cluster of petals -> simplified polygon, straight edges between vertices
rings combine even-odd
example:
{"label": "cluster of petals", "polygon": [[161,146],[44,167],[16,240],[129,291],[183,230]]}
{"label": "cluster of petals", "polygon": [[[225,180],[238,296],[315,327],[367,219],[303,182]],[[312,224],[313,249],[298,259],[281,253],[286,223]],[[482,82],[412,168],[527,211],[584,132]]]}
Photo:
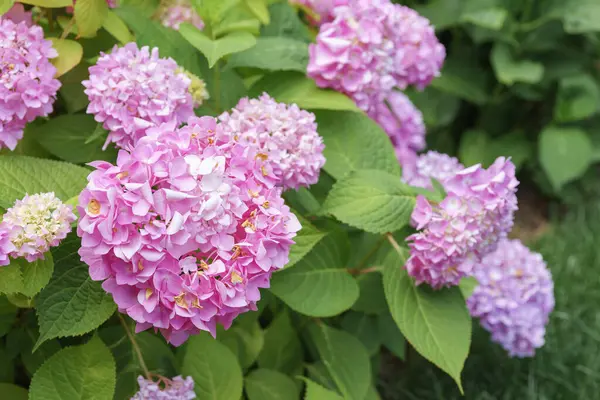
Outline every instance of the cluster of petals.
{"label": "cluster of petals", "polygon": [[440,182],[444,182],[455,175],[465,167],[455,158],[443,153],[439,153],[435,151],[428,151],[428,152],[417,156],[414,160],[407,161],[402,166],[402,180],[406,183],[412,186],[425,188],[429,189],[433,187],[431,179],[434,179]]}
{"label": "cluster of petals", "polygon": [[317,133],[317,127],[314,114],[301,109],[295,104],[288,105],[283,103],[278,103],[265,92],[257,99],[242,98],[236,107],[229,112],[223,113],[219,118],[224,130],[232,136],[238,136],[239,141],[256,149],[258,156],[269,165],[278,180],[277,184],[285,189],[292,188],[306,187],[316,183],[319,177],[320,171],[325,163],[323,138]]}
{"label": "cluster of petals", "polygon": [[101,161],[90,164],[97,169],[88,176],[88,184],[80,196],[78,233],[83,240],[79,253],[88,266],[92,279],[103,281],[103,288],[112,295],[120,311],[127,314],[137,322],[137,331],[153,328],[159,329],[168,341],[177,346],[189,337],[203,330],[215,335],[217,322],[227,329],[238,314],[255,309],[260,296],[259,288],[269,287],[271,273],[287,264],[292,239],[300,228],[299,221],[284,203],[280,189],[274,186],[276,179],[268,165],[262,164],[254,148],[234,140],[212,117],[192,118],[180,129],[172,122],[153,128],[130,151],[120,150],[116,165]]}
{"label": "cluster of petals", "polygon": [[[13,206],[6,211],[0,223],[0,253],[11,256],[13,258],[23,257],[31,262],[44,257],[45,253],[52,247],[58,246],[61,240],[65,238],[71,230],[71,223],[75,221],[76,217],[73,213],[71,207],[64,204],[52,193],[44,193],[40,194],[27,195],[21,200],[17,200]],[[3,261],[0,255],[0,263]]]}
{"label": "cluster of petals", "polygon": [[515,168],[511,161],[500,156],[487,170],[483,168],[479,164],[459,171],[451,177],[441,182],[447,193],[446,199],[438,203],[431,202],[423,196],[418,196],[416,206],[412,214],[412,221],[418,232],[406,238],[410,249],[410,255],[405,268],[418,284],[425,282],[436,289],[446,286],[457,285],[461,278],[471,275],[475,264],[486,254],[494,250],[499,240],[505,238],[512,228],[514,212],[517,208],[516,190],[518,183],[515,177]]}
{"label": "cluster of petals", "polygon": [[334,19],[334,9],[339,6],[347,5],[349,0],[290,0],[290,3],[297,5],[309,11],[307,17],[310,23],[315,26],[319,26],[325,23],[332,22]]}
{"label": "cluster of petals", "polygon": [[390,138],[395,148],[407,148],[407,150],[419,151],[424,149],[426,145],[425,140],[426,129],[422,114],[404,93],[396,91],[391,91],[385,99],[385,100],[370,108],[369,116],[377,122],[386,132]]}
{"label": "cluster of petals", "polygon": [[129,43],[122,47],[114,47],[110,54],[101,53],[96,65],[89,67],[90,79],[82,82],[90,102],[86,112],[95,115],[96,121],[100,122],[109,132],[105,147],[111,142],[122,148],[127,148],[144,136],[149,128],[172,121],[179,123],[185,122],[193,114],[193,101],[189,90],[191,81],[185,74],[180,72],[175,61],[170,58],[160,58],[158,48],[150,49],[146,46],[139,49],[135,43]]}
{"label": "cluster of petals", "polygon": [[195,10],[190,1],[191,0],[170,0],[162,3],[166,4],[161,5],[162,9],[160,15],[160,20],[164,26],[172,29],[179,30],[181,23],[190,23],[200,30],[204,29],[204,22]]}
{"label": "cluster of petals", "polygon": [[428,85],[433,78],[438,76],[445,57],[445,49],[436,38],[434,30],[427,19],[408,7],[392,4],[390,0],[349,0],[347,5],[339,6],[334,8],[335,17],[332,22],[323,24],[316,39],[316,44],[312,44],[309,49],[308,75],[313,78],[320,87],[332,88],[351,96],[360,108],[368,112],[375,106],[383,101],[394,87],[405,88],[411,84],[420,89]]}
{"label": "cluster of petals", "polygon": [[523,357],[534,356],[535,349],[544,345],[545,327],[554,306],[553,281],[550,272],[540,254],[531,251],[519,241],[506,239],[499,242],[496,250],[486,255],[474,270],[474,275],[479,284],[466,302],[472,316],[479,318],[483,327],[491,333],[492,339],[509,352],[510,356]]}
{"label": "cluster of petals", "polygon": [[52,46],[52,42],[44,39],[44,35],[41,27],[34,25],[30,26],[26,20],[16,23],[9,19],[0,16],[0,148],[5,147],[14,150],[18,142],[22,138],[25,125],[40,116],[46,116],[52,112],[56,94],[60,86],[60,82],[54,78],[57,69],[48,60],[58,55]]}
{"label": "cluster of petals", "polygon": [[29,26],[33,25],[32,15],[32,11],[26,11],[22,3],[15,3],[6,13],[2,15],[2,17],[10,20],[17,24],[21,22],[25,22]]}
{"label": "cluster of petals", "polygon": [[[169,379],[162,378],[160,382],[156,382],[140,376],[137,378],[140,389],[130,400],[189,400],[196,399],[196,395],[194,391],[194,382],[191,376],[188,376],[185,380],[180,376]],[[165,386],[161,387],[161,382]]]}

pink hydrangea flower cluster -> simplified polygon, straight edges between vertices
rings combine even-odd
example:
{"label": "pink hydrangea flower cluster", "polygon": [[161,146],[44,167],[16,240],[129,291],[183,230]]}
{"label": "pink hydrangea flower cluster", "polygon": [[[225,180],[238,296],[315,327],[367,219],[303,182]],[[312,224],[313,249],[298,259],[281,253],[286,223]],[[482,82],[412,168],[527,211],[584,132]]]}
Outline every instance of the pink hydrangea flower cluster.
{"label": "pink hydrangea flower cluster", "polygon": [[90,174],[87,188],[80,194],[78,234],[82,237],[81,258],[88,264],[92,279],[104,281],[103,288],[112,295],[120,310],[137,322],[137,332],[153,327],[161,332],[171,344],[180,345],[191,335],[203,330],[215,335],[217,322],[228,328],[238,314],[255,309],[260,296],[259,288],[269,287],[271,273],[287,264],[292,239],[301,227],[298,220],[283,201],[280,189],[274,187],[275,177],[267,164],[263,164],[254,148],[234,139],[211,117],[191,117],[185,127],[177,128],[173,121],[148,130],[148,135],[140,140],[130,151],[120,150],[116,166],[106,162],[91,163],[97,169]]}
{"label": "pink hydrangea flower cluster", "polygon": [[308,15],[309,22],[315,26],[319,26],[325,23],[331,22],[335,19],[334,10],[336,7],[348,4],[348,0],[290,0],[291,5],[292,4],[298,5],[310,11],[315,16]]}
{"label": "pink hydrangea flower cluster", "polygon": [[385,100],[372,107],[368,115],[377,122],[387,133],[396,149],[406,148],[406,150],[419,151],[424,149],[426,145],[425,140],[426,129],[422,114],[413,104],[405,94],[397,91],[391,91]]}
{"label": "pink hydrangea flower cluster", "polygon": [[172,121],[178,124],[184,122],[193,115],[193,100],[189,90],[191,80],[183,73],[178,71],[178,67],[174,60],[160,58],[158,48],[150,49],[146,46],[139,49],[135,43],[129,43],[120,48],[115,46],[110,54],[102,53],[96,64],[89,68],[90,78],[82,82],[90,102],[86,112],[95,115],[96,121],[101,122],[109,132],[104,148],[111,142],[124,149],[133,145],[146,134],[148,128]]}
{"label": "pink hydrangea flower cluster", "polygon": [[26,21],[17,23],[0,16],[0,148],[7,147],[13,151],[18,141],[22,138],[25,125],[40,116],[46,116],[52,112],[56,94],[61,85],[59,81],[53,78],[57,70],[48,60],[58,55],[52,46],[52,42],[44,39],[42,28],[38,26],[29,26]]}
{"label": "pink hydrangea flower cluster", "polygon": [[443,182],[454,176],[465,167],[454,157],[434,151],[429,151],[420,155],[413,161],[406,160],[402,166],[402,180],[406,183],[412,186],[426,188],[432,188],[431,178]]}
{"label": "pink hydrangea flower cluster", "polygon": [[317,127],[314,114],[301,109],[295,104],[289,105],[277,102],[264,92],[261,97],[257,99],[242,98],[234,109],[218,117],[226,132],[233,136],[238,136],[240,141],[255,148],[261,158],[269,164],[278,181],[277,185],[286,189],[312,185],[318,181],[320,171],[325,163],[323,138],[317,133]]}
{"label": "pink hydrangea flower cluster", "polygon": [[479,318],[482,326],[492,334],[492,340],[500,344],[509,352],[510,356],[523,357],[534,356],[535,349],[544,345],[545,328],[555,304],[554,300],[552,276],[540,254],[532,252],[518,240],[501,240],[498,245],[496,251],[486,255],[474,270],[474,275],[479,284],[466,302],[472,316]]}
{"label": "pink hydrangea flower cluster", "polygon": [[200,30],[204,29],[204,23],[200,16],[197,13],[189,0],[172,0],[164,3],[160,16],[160,20],[164,26],[172,29],[179,30],[181,23],[190,23]]}
{"label": "pink hydrangea flower cluster", "polygon": [[[194,391],[194,382],[191,376],[188,376],[185,380],[180,376],[175,377],[171,380],[169,380],[162,378],[160,382],[156,382],[140,376],[138,378],[138,382],[140,389],[130,400],[189,400],[196,399],[196,395]],[[165,385],[161,388],[160,383]]]}
{"label": "pink hydrangea flower cluster", "polygon": [[309,47],[308,75],[313,78],[320,87],[332,88],[351,96],[360,108],[368,112],[376,105],[381,103],[394,87],[405,88],[410,85],[423,89],[434,77],[438,76],[445,57],[445,49],[436,38],[434,30],[429,21],[410,8],[392,3],[388,0],[349,0],[347,5],[336,7],[334,20],[321,26],[316,42]]}
{"label": "pink hydrangea flower cluster", "polygon": [[[0,254],[8,255],[14,258],[23,257],[30,262],[44,258],[44,254],[52,247],[58,246],[61,240],[65,238],[71,230],[71,225],[76,219],[71,207],[64,204],[52,192],[32,195],[27,195],[21,200],[17,200],[14,205],[6,211],[0,224]],[[0,262],[6,261],[6,256],[0,256]]]}
{"label": "pink hydrangea flower cluster", "polygon": [[32,26],[33,24],[32,16],[32,12],[26,11],[22,3],[15,3],[10,10],[5,13],[2,17],[10,20],[17,24],[21,22],[25,22],[27,26]]}
{"label": "pink hydrangea flower cluster", "polygon": [[14,251],[14,247],[10,241],[8,236],[8,232],[6,232],[0,229],[0,266],[5,266],[10,263],[9,254]]}
{"label": "pink hydrangea flower cluster", "polygon": [[505,238],[512,227],[514,212],[517,208],[516,190],[518,183],[515,177],[515,168],[511,161],[500,156],[486,171],[480,164],[459,171],[453,176],[442,182],[448,196],[438,204],[432,203],[422,196],[417,196],[417,203],[412,215],[412,220],[418,232],[406,238],[410,248],[410,256],[406,263],[408,274],[415,278],[416,284],[427,283],[436,289],[446,286],[457,285],[462,278],[471,274],[474,266],[484,255],[494,250],[499,240]]}

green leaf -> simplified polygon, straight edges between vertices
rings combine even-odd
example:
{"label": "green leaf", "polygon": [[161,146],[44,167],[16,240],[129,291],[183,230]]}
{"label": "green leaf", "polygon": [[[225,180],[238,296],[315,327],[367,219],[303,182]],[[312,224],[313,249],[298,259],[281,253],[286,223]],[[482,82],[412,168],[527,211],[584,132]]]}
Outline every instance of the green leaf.
{"label": "green leaf", "polygon": [[192,0],[191,3],[195,5],[195,9],[209,27],[215,27],[221,21],[228,11],[232,9],[241,0]]}
{"label": "green leaf", "polygon": [[184,38],[191,44],[199,50],[205,55],[211,68],[222,58],[227,55],[243,51],[252,47],[256,44],[256,38],[248,32],[235,32],[216,40],[211,39],[191,24],[183,23],[180,27],[179,31]]}
{"label": "green leaf", "polygon": [[270,23],[261,29],[261,37],[288,37],[303,41],[307,43],[311,41],[310,34],[307,27],[300,19],[297,13],[286,1],[282,3],[271,4],[268,9],[270,14]]}
{"label": "green leaf", "polygon": [[590,32],[600,32],[600,4],[595,0],[567,0],[563,1],[555,1],[556,7],[553,11],[555,15],[563,20],[563,25],[566,32],[570,34],[578,34]]}
{"label": "green leaf", "polygon": [[265,368],[279,371],[286,374],[292,374],[302,365],[303,359],[303,353],[300,341],[294,328],[290,320],[288,313],[285,311],[278,314],[266,330],[264,339],[265,343],[258,357],[258,367]]}
{"label": "green leaf", "polygon": [[18,309],[4,296],[0,296],[0,338],[6,335],[10,330],[15,321]]}
{"label": "green leaf", "polygon": [[568,122],[581,120],[590,117],[595,114],[600,110],[600,89],[595,79],[589,75],[585,74],[577,74],[579,75],[564,77],[559,82],[559,88],[556,101],[554,108],[554,117],[557,122]]}
{"label": "green leaf", "polygon": [[257,320],[245,325],[236,324],[227,332],[236,335],[238,339],[240,351],[238,357],[242,368],[246,369],[253,365],[257,358],[263,347],[265,338],[264,333]]}
{"label": "green leaf", "polygon": [[306,392],[304,400],[345,400],[336,393],[308,379],[304,379],[306,386]]}
{"label": "green leaf", "polygon": [[124,44],[134,41],[135,39],[129,30],[127,26],[123,20],[113,12],[109,10],[103,23],[102,27],[116,39],[121,43]]}
{"label": "green leaf", "polygon": [[58,198],[65,201],[79,194],[87,183],[88,169],[67,163],[24,156],[11,156],[7,155],[0,157],[0,194],[0,207],[7,208],[11,207],[16,199],[22,199],[27,193],[31,194],[43,192],[54,192]]}
{"label": "green leaf", "polygon": [[305,256],[326,234],[326,233],[320,231],[304,218],[300,215],[296,214],[302,226],[302,228],[294,239],[295,242],[290,249],[289,261],[285,268],[290,268]]}
{"label": "green leaf", "polygon": [[342,110],[361,112],[351,99],[340,93],[332,90],[321,89],[317,87],[314,81],[306,77],[303,73],[284,71],[266,75],[254,84],[250,90],[250,97],[257,97],[266,92],[278,101],[290,104],[296,103],[300,108],[309,109]]}
{"label": "green leaf", "polygon": [[213,33],[213,38],[219,38],[233,32],[244,31],[253,35],[258,36],[260,29],[260,21],[244,6],[236,6],[226,16],[222,22],[216,27]]}
{"label": "green leaf", "polygon": [[190,338],[187,343],[181,371],[183,376],[192,376],[195,383],[195,391],[199,399],[228,400],[239,400],[242,395],[243,378],[241,368],[234,354],[224,345],[214,339],[208,334],[204,332]]}
{"label": "green leaf", "polygon": [[365,348],[357,338],[343,331],[332,328],[323,323],[310,325],[310,335],[316,346],[320,356],[338,389],[345,399],[350,400],[363,400],[367,393],[371,382],[371,368],[369,356]]}
{"label": "green leaf", "polygon": [[394,320],[405,337],[418,352],[451,376],[456,382],[461,392],[463,391],[460,377],[463,366],[469,351],[471,336],[471,320],[464,301],[458,288],[444,289],[435,291],[425,285],[416,287],[413,281],[403,267],[409,250],[405,250],[401,256],[393,249],[385,261],[384,280],[385,294]]}
{"label": "green leaf", "polygon": [[406,342],[401,332],[390,314],[386,313],[387,314],[380,315],[377,320],[378,330],[382,344],[396,356],[403,360],[405,359],[406,346]]}
{"label": "green leaf", "polygon": [[255,16],[259,19],[261,23],[266,25],[270,23],[270,14],[268,9],[266,0],[244,0],[247,6]]}
{"label": "green leaf", "polygon": [[111,146],[105,151],[101,150],[105,139],[104,134],[104,130],[100,130],[101,136],[91,137],[97,130],[98,124],[91,115],[81,114],[73,114],[71,115],[61,115],[50,120],[46,123],[35,127],[34,132],[39,143],[47,150],[55,156],[67,161],[74,163],[85,163],[97,160],[103,160],[112,161],[116,160],[117,150]]}
{"label": "green leaf", "polygon": [[245,379],[245,390],[249,400],[297,400],[299,397],[298,388],[291,378],[279,372],[266,369],[257,369],[248,374]]}
{"label": "green leaf", "polygon": [[449,57],[445,62],[440,76],[432,81],[430,86],[443,92],[449,93],[476,104],[480,105],[485,103],[489,100],[488,87],[487,70],[473,63],[472,59],[464,56],[456,55],[458,56]]}
{"label": "green leaf", "polygon": [[401,182],[399,178],[382,171],[374,170],[361,170],[354,172],[337,182],[333,187],[323,205],[322,213],[328,213],[336,217],[340,221],[368,232],[379,233],[394,232],[409,224],[411,214],[415,205],[415,198],[410,187]]}
{"label": "green leaf", "polygon": [[35,374],[31,382],[29,400],[60,400],[64,399],[99,400],[112,400],[115,388],[115,362],[109,350],[99,338],[95,337],[85,344],[64,349],[53,355]]}
{"label": "green leaf", "polygon": [[592,143],[587,134],[583,130],[576,128],[563,128],[550,126],[545,128],[541,133],[539,139],[539,159],[542,166],[555,190],[559,190],[564,184],[582,175],[591,164],[593,154]]}
{"label": "green leaf", "polygon": [[108,5],[106,0],[77,0],[74,5],[74,16],[77,26],[79,36],[86,37],[94,36],[96,33],[102,26],[108,14]]}
{"label": "green leaf", "polygon": [[459,159],[464,165],[468,166],[480,163],[487,167],[493,163],[500,156],[510,157],[518,170],[533,154],[534,149],[532,144],[524,133],[516,131],[503,135],[496,139],[492,139],[486,132],[479,130],[471,130],[464,133],[461,138],[459,150]]}
{"label": "green leaf", "polygon": [[475,289],[478,285],[478,281],[473,277],[466,277],[460,280],[459,287],[464,299],[466,299],[470,297]]}
{"label": "green leaf", "polygon": [[318,131],[323,138],[325,145],[324,155],[327,160],[324,169],[336,179],[341,179],[352,171],[366,169],[374,169],[386,171],[399,177],[401,176],[400,167],[390,140],[388,136],[378,124],[363,114],[347,112],[320,111],[316,113],[318,125]]}
{"label": "green leaf", "polygon": [[76,41],[65,39],[49,38],[52,42],[52,46],[58,53],[58,57],[50,60],[56,68],[56,72],[55,77],[59,77],[71,70],[80,63],[83,56],[83,47]]}
{"label": "green leaf", "polygon": [[496,0],[466,0],[460,19],[461,22],[467,22],[480,27],[496,31],[500,30],[503,26],[508,16],[507,10]]}
{"label": "green leaf", "polygon": [[9,293],[20,293],[23,289],[23,280],[20,265],[13,261],[10,265],[1,267],[0,270],[0,293],[8,294]]}
{"label": "green leaf", "polygon": [[[65,104],[67,111],[71,114],[83,110],[88,106],[89,102],[87,95],[84,92],[84,88],[81,82],[89,78],[89,73],[88,69],[90,65],[83,61],[60,78],[62,85],[59,91],[61,99]],[[34,125],[29,123],[28,130],[32,129]]]}
{"label": "green leaf", "polygon": [[359,275],[356,279],[360,288],[360,295],[358,299],[351,308],[353,310],[370,314],[381,314],[387,310],[387,305],[383,290],[382,274],[376,272],[374,273],[368,273]]}
{"label": "green leaf", "polygon": [[2,15],[9,11],[11,9],[15,2],[15,0],[1,0],[0,3],[0,15]]}
{"label": "green leaf", "polygon": [[0,383],[0,392],[4,398],[12,400],[28,400],[28,392],[26,389],[16,385],[8,383]]}
{"label": "green leaf", "polygon": [[45,253],[45,259],[41,259],[31,262],[29,262],[23,258],[13,259],[9,266],[0,268],[0,282],[1,280],[0,289],[0,293],[22,294],[30,298],[34,297],[49,281],[52,275],[54,269],[54,265],[51,253]]}
{"label": "green leaf", "polygon": [[464,0],[432,0],[423,5],[416,5],[415,10],[426,18],[429,19],[431,24],[435,27],[436,31],[443,30],[458,24],[461,16]]}
{"label": "green leaf", "polygon": [[318,243],[302,260],[298,261],[293,268],[285,269],[274,274],[271,280],[271,292],[281,299],[294,310],[303,314],[315,317],[330,317],[338,314],[350,308],[358,298],[359,290],[357,283],[345,268],[349,245],[345,235],[330,233]]}
{"label": "green leaf", "polygon": [[80,240],[73,232],[63,242],[60,246],[52,249],[52,253],[55,264],[55,272],[50,282],[42,291],[38,297],[37,304],[37,313],[40,330],[40,336],[36,344],[36,348],[45,341],[52,338],[81,335],[95,329],[110,317],[116,308],[111,296],[102,289],[100,282],[91,281],[88,271],[88,266],[81,261],[77,251],[80,247]]}
{"label": "green leaf", "polygon": [[348,332],[358,339],[364,346],[370,356],[376,354],[379,350],[381,344],[376,317],[370,316],[364,313],[350,311],[345,313],[341,321],[341,328]]}
{"label": "green leaf", "polygon": [[544,67],[541,63],[528,60],[517,60],[511,53],[510,47],[506,44],[498,42],[494,46],[490,55],[491,63],[497,78],[500,82],[507,85],[511,85],[516,82],[522,82],[532,84],[540,82],[542,80],[544,72]]}
{"label": "green leaf", "polygon": [[19,0],[20,3],[43,7],[46,8],[58,8],[65,7],[74,5],[72,0]]}
{"label": "green leaf", "polygon": [[257,39],[256,46],[239,53],[233,54],[228,61],[228,67],[234,68],[241,67],[248,67],[271,71],[276,71],[281,70],[306,72],[308,60],[308,45],[304,42],[290,38],[282,37],[266,37]]}
{"label": "green leaf", "polygon": [[414,104],[416,108],[422,112],[424,121],[428,128],[446,126],[452,123],[460,108],[460,100],[455,96],[441,91],[432,87],[429,87],[422,91],[414,90],[408,90],[406,93]]}

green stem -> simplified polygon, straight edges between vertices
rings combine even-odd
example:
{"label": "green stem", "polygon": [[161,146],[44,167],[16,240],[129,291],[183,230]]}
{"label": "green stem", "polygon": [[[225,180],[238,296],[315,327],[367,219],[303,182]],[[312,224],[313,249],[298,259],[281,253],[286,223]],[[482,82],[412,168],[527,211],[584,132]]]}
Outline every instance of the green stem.
{"label": "green stem", "polygon": [[151,375],[146,365],[142,355],[141,350],[134,336],[129,329],[125,320],[121,314],[117,313],[119,319],[130,341],[138,359],[141,367],[147,379],[151,381]]}
{"label": "green stem", "polygon": [[221,107],[221,101],[220,78],[220,66],[218,60],[217,63],[213,66],[214,74],[213,76],[214,80],[214,86],[213,84],[214,92],[214,97],[215,101],[214,105],[215,111],[219,114],[222,112]]}
{"label": "green stem", "polygon": [[398,254],[402,256],[403,254],[401,247],[399,245],[391,233],[387,233],[385,236],[390,243],[398,253]]}

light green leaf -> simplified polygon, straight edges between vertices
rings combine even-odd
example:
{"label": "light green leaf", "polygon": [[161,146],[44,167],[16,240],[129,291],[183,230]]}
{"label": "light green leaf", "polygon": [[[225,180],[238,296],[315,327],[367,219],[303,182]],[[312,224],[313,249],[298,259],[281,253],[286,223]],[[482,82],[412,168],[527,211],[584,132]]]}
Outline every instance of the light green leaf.
{"label": "light green leaf", "polygon": [[102,147],[105,140],[104,133],[106,132],[100,128],[100,134],[93,138],[91,137],[97,130],[98,124],[91,115],[83,114],[74,114],[70,115],[63,115],[53,118],[44,124],[39,125],[34,128],[34,134],[39,143],[47,150],[55,156],[67,161],[74,163],[85,163],[97,160],[103,160],[112,161],[116,160],[117,151],[112,145],[103,152]]}
{"label": "light green leaf", "polygon": [[378,330],[382,344],[389,350],[398,357],[403,360],[405,359],[406,346],[406,342],[401,332],[390,314],[388,313],[378,316],[377,325],[378,323]]}
{"label": "light green leaf", "polygon": [[18,309],[4,296],[0,296],[0,338],[6,335],[10,331],[12,326],[15,322],[16,317]]}
{"label": "light green leaf", "polygon": [[239,400],[242,395],[243,378],[241,368],[234,354],[223,344],[214,339],[208,334],[204,332],[190,338],[187,343],[181,371],[183,376],[192,376],[195,383],[195,391],[199,399],[228,400]]}
{"label": "light green leaf", "polygon": [[239,53],[233,54],[228,61],[228,66],[233,68],[242,67],[258,68],[264,70],[274,71],[281,70],[306,72],[308,60],[308,45],[304,42],[290,38],[282,37],[266,37],[257,39],[256,46]]}
{"label": "light green leaf", "polygon": [[341,328],[348,332],[358,339],[364,346],[370,356],[376,354],[379,350],[381,344],[376,317],[370,316],[364,313],[350,311],[345,313],[341,321]]}
{"label": "light green leaf", "polygon": [[470,297],[475,289],[478,285],[478,281],[473,277],[464,277],[459,283],[459,288],[462,294],[464,299],[466,299]]}
{"label": "light green leaf", "polygon": [[248,10],[244,7],[239,6],[232,9],[214,30],[212,37],[219,38],[233,32],[244,31],[253,35],[258,36],[260,29],[260,21]]}
{"label": "light green leaf", "polygon": [[270,23],[270,15],[269,10],[267,7],[267,0],[244,0],[247,6],[255,16],[259,19],[261,23],[266,25]]}
{"label": "light green leaf", "polygon": [[286,2],[271,4],[268,9],[270,14],[270,23],[261,29],[261,37],[289,37],[309,43],[311,40],[310,34],[307,27],[300,19],[297,12]]}
{"label": "light green leaf", "polygon": [[363,230],[374,233],[394,232],[409,224],[411,214],[415,205],[415,197],[410,187],[401,182],[397,176],[391,175],[383,171],[373,170],[359,170],[338,181],[333,187],[324,203],[322,212],[333,215],[340,221]]}
{"label": "light green leaf", "polygon": [[23,289],[23,280],[20,265],[13,261],[10,265],[1,267],[0,270],[0,293],[8,294],[9,293],[20,293]]}
{"label": "light green leaf", "polygon": [[295,400],[299,399],[298,388],[292,379],[286,375],[276,371],[265,369],[257,369],[248,374],[245,379],[245,390],[249,400]]}
{"label": "light green leaf", "polygon": [[66,39],[48,38],[52,41],[53,48],[58,52],[58,57],[50,60],[56,68],[56,72],[55,77],[59,77],[72,69],[80,63],[83,55],[83,48],[78,42]]}
{"label": "light green leaf", "polygon": [[493,48],[490,57],[492,66],[499,81],[507,85],[511,85],[516,82],[522,82],[531,84],[540,82],[543,77],[544,71],[544,67],[541,63],[528,60],[518,60],[512,55],[510,47],[506,43],[497,42]]}
{"label": "light green leaf", "polygon": [[96,400],[112,400],[115,388],[115,362],[109,350],[99,338],[95,337],[85,344],[64,349],[55,354],[39,368],[32,379],[29,400],[62,400],[67,399]]}
{"label": "light green leaf", "polygon": [[29,262],[23,258],[13,259],[9,266],[0,268],[0,293],[22,294],[30,298],[34,297],[49,281],[52,275],[54,269],[54,265],[51,253],[49,252],[45,254],[45,259],[41,259],[31,262]]}
{"label": "light green leaf", "polygon": [[590,32],[600,32],[600,4],[595,0],[565,0],[565,1],[555,1],[556,6],[552,13],[557,17],[562,19],[565,31],[570,34],[578,34]]}
{"label": "light green leaf", "polygon": [[101,28],[108,14],[108,5],[106,0],[77,0],[74,5],[74,16],[78,30],[79,37],[90,37],[95,35],[97,31]]}
{"label": "light green leaf", "polygon": [[0,3],[0,15],[2,15],[4,14],[11,9],[15,2],[15,0],[1,0]]}
{"label": "light green leaf", "polygon": [[294,310],[303,314],[316,317],[330,317],[338,314],[350,308],[358,298],[359,289],[355,280],[345,269],[349,245],[345,235],[330,233],[318,243],[314,247],[302,260],[298,261],[293,268],[285,269],[274,274],[271,280],[271,292],[281,299]]}
{"label": "light green leaf", "polygon": [[265,344],[258,357],[258,367],[265,368],[279,371],[286,374],[292,374],[302,365],[303,359],[303,353],[300,341],[294,328],[286,311],[283,311],[276,316],[265,332]]}
{"label": "light green leaf", "polygon": [[373,273],[360,274],[356,279],[360,288],[360,294],[359,298],[352,307],[353,310],[370,314],[381,314],[387,310],[387,305],[383,290],[383,286],[382,275],[377,272]]}
{"label": "light green leaf", "polygon": [[317,87],[314,81],[306,77],[303,73],[284,71],[266,75],[254,84],[250,90],[250,97],[257,97],[264,92],[266,92],[278,101],[290,104],[297,104],[300,108],[307,109],[344,110],[359,112],[360,111],[351,99],[340,93],[332,90],[321,89]]}
{"label": "light green leaf", "polygon": [[43,7],[48,8],[58,8],[65,7],[73,5],[73,0],[19,0],[20,3]]}
{"label": "light green leaf", "polygon": [[327,160],[324,169],[336,179],[341,179],[352,171],[366,169],[374,169],[386,171],[399,177],[401,177],[400,166],[389,138],[379,125],[363,114],[348,112],[316,111],[319,134],[323,137],[325,145],[324,155]]}
{"label": "light green leaf", "polygon": [[304,379],[306,386],[306,392],[304,400],[344,400],[341,396],[334,392],[308,379]]}
{"label": "light green leaf", "polygon": [[11,400],[28,400],[28,392],[26,389],[16,385],[8,383],[0,383],[0,392],[4,398]]}
{"label": "light green leaf", "polygon": [[252,47],[256,44],[256,38],[248,32],[235,32],[216,40],[211,39],[191,24],[185,23],[180,26],[179,33],[191,44],[199,50],[205,55],[211,68],[222,58],[227,55],[243,51]]}
{"label": "light green leaf", "polygon": [[480,27],[496,31],[500,30],[503,26],[508,14],[502,3],[497,0],[467,0],[464,4],[460,19],[461,22],[467,22]]}
{"label": "light green leaf", "polygon": [[196,10],[206,24],[210,27],[216,27],[224,17],[240,0],[192,0],[191,2],[195,7]]}
{"label": "light green leaf", "polygon": [[287,263],[285,268],[290,268],[305,256],[326,234],[326,233],[320,231],[304,218],[298,214],[296,214],[302,226],[302,228],[294,239],[295,243],[291,246],[288,265]]}
{"label": "light green leaf", "polygon": [[568,122],[581,120],[590,117],[600,111],[600,89],[595,79],[589,75],[585,74],[579,74],[572,76],[564,77],[559,82],[559,88],[556,101],[554,108],[554,117],[557,122]]}
{"label": "light green leaf", "polygon": [[130,32],[127,26],[123,20],[113,12],[109,10],[103,23],[102,27],[116,39],[121,43],[124,44],[134,41],[135,38],[133,36]]}
{"label": "light green leaf", "polygon": [[593,154],[592,143],[587,134],[583,130],[576,128],[563,128],[550,126],[544,129],[541,133],[539,139],[539,158],[540,162],[555,190],[559,190],[564,184],[582,175],[591,164]]}
{"label": "light green leaf", "polygon": [[412,279],[403,267],[405,263],[408,251],[406,248],[401,257],[395,250],[391,250],[385,263],[384,278],[384,289],[393,319],[396,323],[405,337],[420,354],[450,375],[456,382],[462,393],[462,387],[460,375],[469,351],[471,336],[471,320],[464,301],[458,288],[444,289],[435,291],[424,285],[416,287]]}
{"label": "light green leaf", "polygon": [[367,351],[360,341],[353,336],[343,331],[330,327],[323,323],[310,325],[310,335],[316,346],[318,352],[322,360],[341,394],[348,400],[363,400],[367,394],[371,381],[371,369],[370,360]]}
{"label": "light green leaf", "polygon": [[32,194],[44,192],[54,192],[58,198],[65,201],[79,194],[87,183],[88,169],[63,162],[23,156],[13,156],[5,155],[0,158],[0,195],[0,207],[7,208],[11,207],[16,199],[21,199],[27,194]]}
{"label": "light green leaf", "polygon": [[35,348],[45,341],[54,337],[76,336],[89,332],[98,327],[112,315],[116,308],[111,296],[102,289],[100,282],[91,281],[88,271],[88,266],[81,261],[77,251],[80,247],[80,240],[73,232],[63,242],[60,246],[52,249],[52,253],[55,264],[55,272],[49,284],[42,290],[37,300],[37,313],[40,330],[40,336]]}

